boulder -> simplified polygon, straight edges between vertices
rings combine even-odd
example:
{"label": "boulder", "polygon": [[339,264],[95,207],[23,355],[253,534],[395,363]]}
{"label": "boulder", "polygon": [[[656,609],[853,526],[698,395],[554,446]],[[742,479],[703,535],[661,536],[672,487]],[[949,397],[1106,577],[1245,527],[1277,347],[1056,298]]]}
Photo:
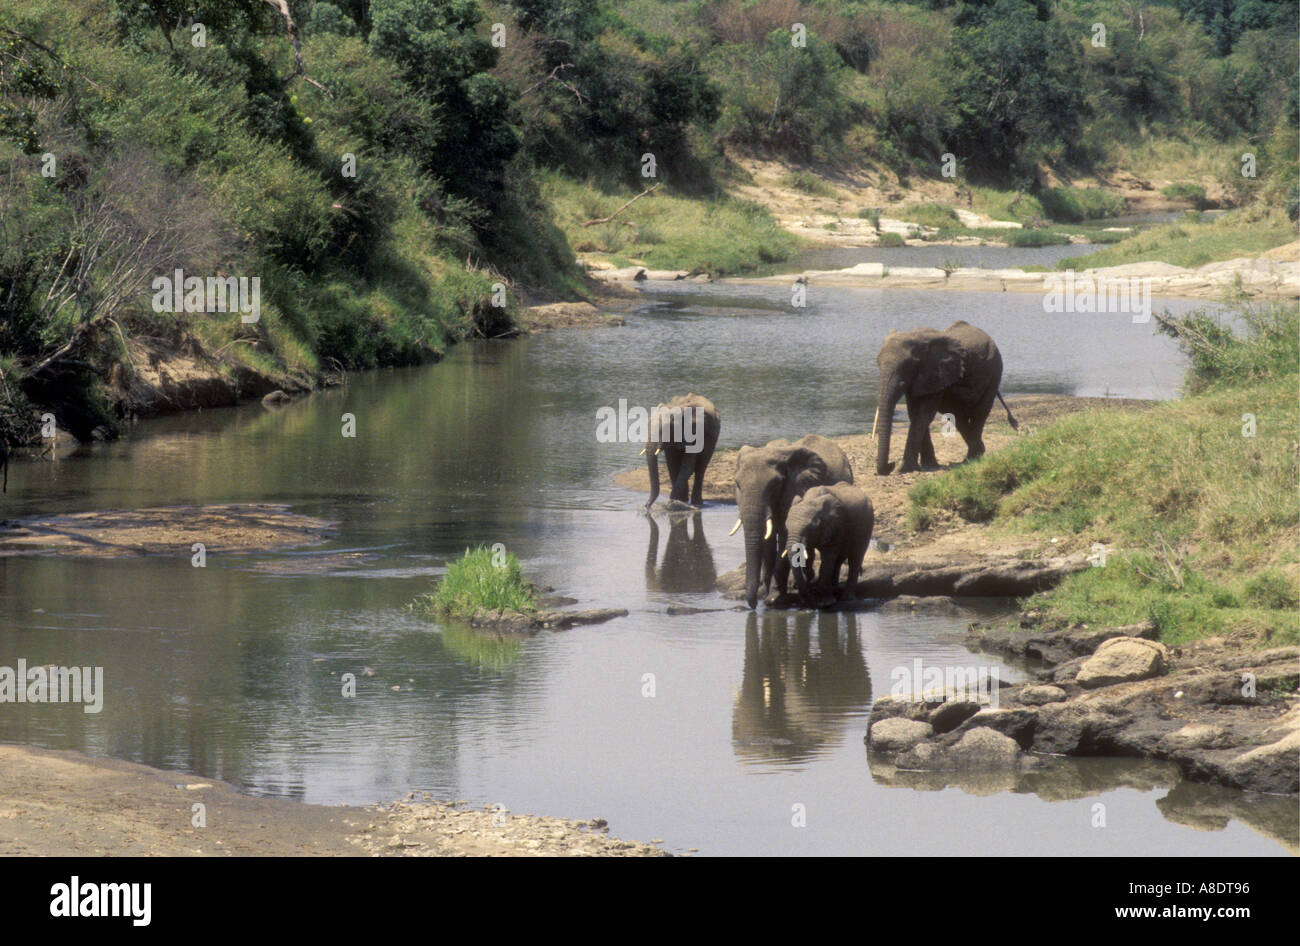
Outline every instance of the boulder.
{"label": "boulder", "polygon": [[1095,652],[1079,669],[1076,680],[1081,686],[1089,689],[1120,683],[1148,679],[1164,673],[1167,666],[1168,649],[1161,643],[1136,637],[1119,637],[1104,641]]}
{"label": "boulder", "polygon": [[1239,787],[1251,791],[1293,795],[1300,791],[1300,730],[1294,730],[1275,742],[1248,751],[1227,762],[1223,767],[1226,775]]}
{"label": "boulder", "polygon": [[922,741],[934,735],[933,727],[925,722],[900,718],[893,718],[880,721],[871,726],[868,732],[868,746],[875,751],[906,751]]}
{"label": "boulder", "polygon": [[973,701],[962,701],[954,700],[943,703],[929,714],[928,721],[936,733],[946,733],[955,729],[980,710],[980,705]]}
{"label": "boulder", "polygon": [[1020,703],[1030,706],[1040,706],[1045,704],[1061,702],[1067,700],[1067,694],[1062,688],[1052,685],[1040,685],[1028,686],[1021,690],[1017,697]]}

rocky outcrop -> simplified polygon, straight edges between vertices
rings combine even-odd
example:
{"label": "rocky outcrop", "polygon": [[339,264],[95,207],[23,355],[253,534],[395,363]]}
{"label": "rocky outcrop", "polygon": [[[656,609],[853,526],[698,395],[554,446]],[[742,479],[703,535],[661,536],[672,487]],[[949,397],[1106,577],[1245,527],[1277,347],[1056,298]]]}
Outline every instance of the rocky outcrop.
{"label": "rocky outcrop", "polygon": [[[993,691],[987,700],[975,704],[963,694],[929,693],[921,700],[880,699],[872,707],[865,740],[872,753],[887,757],[891,769],[938,772],[1008,768],[1018,772],[1034,766],[1038,756],[1135,757],[1171,762],[1186,779],[1255,792],[1300,795],[1300,647],[1250,650],[1218,638],[1172,648],[1151,640],[1155,629],[1139,625],[1120,628],[1073,628],[1051,632],[1029,629],[972,629],[972,641],[1043,663],[1034,682]],[[899,739],[894,732],[904,732],[923,738]]]}
{"label": "rocky outcrop", "polygon": [[508,609],[479,609],[469,617],[468,622],[472,627],[493,630],[508,634],[531,633],[542,629],[563,630],[577,626],[599,624],[615,618],[629,615],[627,609],[590,609],[570,611],[545,609],[536,611],[524,612]]}
{"label": "rocky outcrop", "polygon": [[[1031,561],[1011,557],[976,562],[941,559],[929,561],[900,557],[898,561],[871,565],[863,569],[854,593],[860,599],[911,598],[913,611],[918,600],[961,597],[1023,597],[1053,587],[1070,574],[1088,568],[1087,562],[1080,556]],[[727,598],[740,599],[744,598],[744,567],[719,576],[717,587]]]}

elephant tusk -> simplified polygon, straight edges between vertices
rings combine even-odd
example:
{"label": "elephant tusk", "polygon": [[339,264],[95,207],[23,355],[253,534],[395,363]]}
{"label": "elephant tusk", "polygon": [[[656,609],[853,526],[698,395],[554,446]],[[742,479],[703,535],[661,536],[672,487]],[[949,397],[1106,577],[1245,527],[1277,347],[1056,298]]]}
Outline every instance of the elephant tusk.
{"label": "elephant tusk", "polygon": [[645,454],[647,449],[643,447],[641,451],[639,452],[638,456],[646,455]]}
{"label": "elephant tusk", "polygon": [[878,403],[873,420],[873,427],[871,437],[874,441],[876,437],[877,425],[880,411]]}
{"label": "elephant tusk", "polygon": [[773,523],[771,517],[768,517],[766,521],[766,527],[764,537],[765,540],[771,537],[773,532]]}
{"label": "elephant tusk", "polygon": [[782,551],[781,556],[783,559],[788,557],[788,549]]}
{"label": "elephant tusk", "polygon": [[728,536],[733,536],[741,528],[742,524],[742,520],[738,518],[735,524],[732,528],[728,534]]}

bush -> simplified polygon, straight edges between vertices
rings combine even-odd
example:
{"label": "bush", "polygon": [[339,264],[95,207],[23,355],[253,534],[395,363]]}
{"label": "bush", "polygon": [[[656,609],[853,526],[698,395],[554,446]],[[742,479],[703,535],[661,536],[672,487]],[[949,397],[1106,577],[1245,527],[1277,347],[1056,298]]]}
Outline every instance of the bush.
{"label": "bush", "polygon": [[895,248],[905,246],[905,241],[901,235],[891,231],[880,234],[877,241],[877,246],[888,248]]}
{"label": "bush", "polygon": [[1198,210],[1204,209],[1207,203],[1205,188],[1199,185],[1187,183],[1176,183],[1164,187],[1160,193],[1169,200],[1188,201]]}
{"label": "bush", "polygon": [[478,610],[531,612],[536,610],[535,594],[531,585],[524,579],[521,566],[513,554],[482,546],[472,550],[467,549],[461,557],[448,565],[446,573],[433,591],[417,597],[410,608],[417,613],[436,616],[469,618]]}

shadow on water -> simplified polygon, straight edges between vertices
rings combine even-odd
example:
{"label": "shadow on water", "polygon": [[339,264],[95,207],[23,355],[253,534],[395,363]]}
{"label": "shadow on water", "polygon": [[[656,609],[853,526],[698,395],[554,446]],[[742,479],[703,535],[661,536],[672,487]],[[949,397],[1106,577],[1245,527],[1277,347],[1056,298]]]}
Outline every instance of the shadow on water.
{"label": "shadow on water", "polygon": [[654,514],[648,515],[649,537],[645,565],[646,591],[659,594],[702,594],[714,591],[717,579],[717,573],[712,552],[704,532],[703,519],[701,512],[687,513],[668,513],[669,531],[662,558],[659,557],[660,527]]}

